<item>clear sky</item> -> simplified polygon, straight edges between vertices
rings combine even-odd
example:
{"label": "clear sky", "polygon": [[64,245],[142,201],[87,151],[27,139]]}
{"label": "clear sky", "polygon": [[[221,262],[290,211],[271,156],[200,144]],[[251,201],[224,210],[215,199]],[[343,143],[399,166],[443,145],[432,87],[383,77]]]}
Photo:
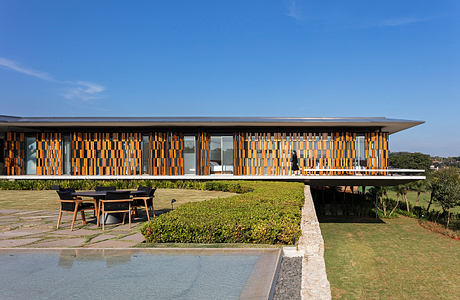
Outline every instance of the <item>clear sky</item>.
{"label": "clear sky", "polygon": [[316,1],[311,0],[177,1],[33,1],[3,0],[0,5],[0,114],[26,116],[287,116],[314,117],[357,116],[382,116],[426,121],[424,125],[390,136],[391,151],[418,151],[435,155],[460,156],[460,0]]}

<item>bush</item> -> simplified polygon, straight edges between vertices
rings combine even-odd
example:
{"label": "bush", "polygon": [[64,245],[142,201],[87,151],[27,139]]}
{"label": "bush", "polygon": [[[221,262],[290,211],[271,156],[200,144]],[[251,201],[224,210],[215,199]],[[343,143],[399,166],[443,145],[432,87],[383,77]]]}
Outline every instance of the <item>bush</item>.
{"label": "bush", "polygon": [[253,243],[276,244],[292,244],[294,237],[297,241],[301,232],[300,228],[301,212],[304,201],[303,184],[297,183],[262,182],[241,182],[228,186],[229,182],[205,182],[205,189],[230,190],[234,189],[248,192],[243,194],[223,199],[214,199],[201,202],[187,203],[168,213],[163,214],[144,225],[141,231],[147,242],[165,243],[169,242],[182,243]]}
{"label": "bush", "polygon": [[144,186],[150,186],[160,188],[179,188],[186,189],[209,190],[214,190],[238,193],[243,193],[251,191],[251,187],[243,186],[238,182],[228,181],[230,182],[214,181],[209,181],[205,182],[199,181],[178,181],[156,180],[144,180],[139,180],[0,180],[0,190],[45,190],[50,189],[52,185],[59,185],[66,188],[73,188],[77,190],[89,190],[93,189],[97,186],[114,186],[118,189],[131,189],[136,188],[141,185]]}

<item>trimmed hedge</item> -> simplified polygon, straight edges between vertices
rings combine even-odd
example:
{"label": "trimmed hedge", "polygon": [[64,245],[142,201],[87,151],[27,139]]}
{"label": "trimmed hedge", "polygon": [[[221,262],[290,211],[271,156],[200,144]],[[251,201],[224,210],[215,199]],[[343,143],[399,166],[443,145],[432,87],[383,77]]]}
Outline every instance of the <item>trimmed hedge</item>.
{"label": "trimmed hedge", "polygon": [[[238,182],[242,189],[250,192],[223,199],[218,198],[200,202],[187,203],[168,213],[163,214],[153,219],[150,223],[146,223],[141,230],[147,242],[164,243],[170,242],[177,243],[252,243],[275,244],[291,244],[298,239],[301,233],[300,225],[301,211],[304,201],[303,183],[262,182]],[[230,184],[223,181],[222,184]]]}
{"label": "trimmed hedge", "polygon": [[0,180],[0,190],[45,190],[50,189],[52,185],[59,185],[66,188],[73,188],[76,190],[90,190],[95,189],[96,186],[114,186],[118,189],[131,189],[136,188],[141,185],[144,186],[150,186],[160,188],[178,188],[185,189],[208,190],[213,190],[238,193],[243,193],[251,191],[250,187],[246,186],[243,186],[238,182],[208,181],[178,181],[156,180]]}

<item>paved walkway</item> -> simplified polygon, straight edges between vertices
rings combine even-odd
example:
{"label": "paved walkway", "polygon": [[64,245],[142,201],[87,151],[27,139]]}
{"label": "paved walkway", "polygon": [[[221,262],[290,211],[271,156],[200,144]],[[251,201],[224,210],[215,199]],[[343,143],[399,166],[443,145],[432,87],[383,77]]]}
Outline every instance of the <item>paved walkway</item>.
{"label": "paved walkway", "polygon": [[132,247],[144,241],[143,236],[138,232],[145,220],[144,215],[140,215],[140,218],[136,218],[130,229],[128,224],[106,225],[106,230],[103,232],[101,228],[96,226],[92,213],[87,213],[87,225],[82,225],[80,214],[78,215],[74,231],[70,231],[70,227],[72,214],[64,214],[59,231],[56,227],[58,212],[43,211],[39,210],[33,211],[27,211],[8,209],[0,209],[0,248],[12,247],[43,248],[68,248],[76,247],[109,248]]}
{"label": "paved walkway", "polygon": [[305,203],[302,212],[302,217],[301,224],[302,234],[299,241],[299,250],[303,251],[304,255],[302,261],[302,278],[301,293],[302,299],[331,299],[331,294],[329,281],[327,279],[324,257],[324,244],[311,193],[309,185],[305,185],[304,191],[305,197]]}

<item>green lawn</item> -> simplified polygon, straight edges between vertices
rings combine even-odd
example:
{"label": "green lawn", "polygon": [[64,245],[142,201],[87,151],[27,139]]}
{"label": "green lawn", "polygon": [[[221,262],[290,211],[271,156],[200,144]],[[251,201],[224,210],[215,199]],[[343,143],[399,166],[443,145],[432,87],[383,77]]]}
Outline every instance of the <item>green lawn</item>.
{"label": "green lawn", "polygon": [[334,299],[459,299],[460,293],[460,242],[441,235],[433,233],[419,226],[416,219],[402,217],[395,219],[385,219],[383,223],[320,223],[325,243],[325,258],[328,277]]}
{"label": "green lawn", "polygon": [[[13,209],[36,210],[55,210],[59,209],[58,202],[58,196],[56,191],[48,190],[23,190],[19,191],[13,190],[0,190],[0,209]],[[171,208],[171,199],[175,199],[178,201],[173,205],[176,207],[188,202],[196,202],[220,197],[223,198],[232,196],[237,194],[228,192],[216,191],[209,191],[185,189],[157,189],[154,200],[155,210],[166,210]]]}
{"label": "green lawn", "polygon": [[[426,193],[421,193],[419,199],[419,203],[418,205],[425,208],[427,207],[430,199],[430,192],[424,192]],[[407,195],[408,202],[412,204],[412,205],[416,205],[416,201],[417,193],[416,191],[409,191]],[[435,210],[442,211],[442,207],[438,204],[435,202],[433,202],[430,208],[430,210],[435,209]],[[396,192],[392,191],[388,191],[388,197],[397,200]],[[452,212],[456,213],[460,213],[460,208],[459,206],[457,207],[452,209]],[[401,196],[398,201],[403,201]]]}

